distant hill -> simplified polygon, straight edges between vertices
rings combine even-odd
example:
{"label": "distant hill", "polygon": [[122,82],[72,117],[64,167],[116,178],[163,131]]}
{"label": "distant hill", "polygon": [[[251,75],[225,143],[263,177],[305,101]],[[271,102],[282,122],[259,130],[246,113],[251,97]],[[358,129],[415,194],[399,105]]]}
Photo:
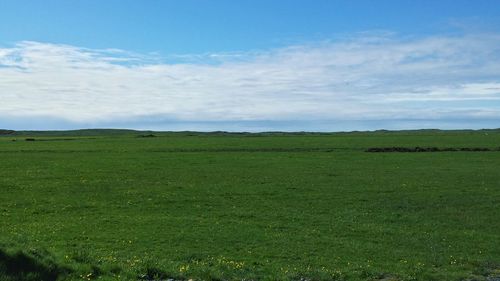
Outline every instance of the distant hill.
{"label": "distant hill", "polygon": [[[141,131],[122,129],[83,129],[79,130],[61,130],[39,131],[30,130],[22,131],[12,131],[7,135],[13,136],[76,136],[102,136],[125,135],[148,134],[152,132],[148,131]],[[1,132],[6,130],[0,130],[0,135],[6,135]]]}
{"label": "distant hill", "polygon": [[147,131],[124,129],[92,129],[70,130],[55,130],[45,131],[25,130],[17,131],[5,129],[0,129],[0,136],[26,136],[41,137],[64,136],[68,137],[89,136],[121,136],[125,135],[134,136],[166,136],[170,135],[181,136],[252,136],[256,137],[261,136],[314,135],[349,134],[375,134],[379,135],[388,134],[414,134],[459,133],[469,132],[472,133],[500,133],[500,128],[496,129],[466,130],[445,130],[433,129],[411,130],[401,130],[397,131],[389,130],[363,131],[339,132],[282,132],[278,131],[274,132],[261,132],[257,133],[243,132],[233,132],[219,131],[207,132],[185,131],[155,131],[145,130]]}
{"label": "distant hill", "polygon": [[0,135],[11,135],[15,133],[15,131],[11,130],[0,129]]}

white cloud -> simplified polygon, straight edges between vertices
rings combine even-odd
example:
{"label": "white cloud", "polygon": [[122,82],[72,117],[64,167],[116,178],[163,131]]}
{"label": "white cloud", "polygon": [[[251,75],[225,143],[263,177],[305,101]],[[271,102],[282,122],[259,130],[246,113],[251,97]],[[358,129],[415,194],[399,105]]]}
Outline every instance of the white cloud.
{"label": "white cloud", "polygon": [[392,34],[366,34],[332,42],[323,42],[259,52],[175,56],[176,63],[115,49],[95,50],[65,45],[34,42],[21,42],[12,47],[0,48],[0,118],[53,118],[75,123],[96,124],[138,119],[165,119],[183,122],[229,121],[340,120],[395,120],[424,118],[437,119],[498,118],[500,114],[500,34],[483,34],[455,36],[438,36],[423,38],[402,38]]}

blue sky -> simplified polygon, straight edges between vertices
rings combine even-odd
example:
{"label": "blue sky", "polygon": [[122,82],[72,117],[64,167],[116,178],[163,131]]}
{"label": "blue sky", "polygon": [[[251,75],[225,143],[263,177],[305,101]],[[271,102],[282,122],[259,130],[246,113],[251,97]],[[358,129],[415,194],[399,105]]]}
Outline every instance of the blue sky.
{"label": "blue sky", "polygon": [[376,30],[387,30],[404,34],[420,35],[458,32],[457,29],[500,30],[500,10],[498,1],[430,0],[365,1],[305,0],[171,0],[164,1],[138,0],[75,0],[71,1],[57,0],[1,0],[0,5],[0,42],[7,44],[25,40],[73,45],[90,48],[115,48],[140,52],[158,52],[164,55],[192,53],[239,51],[273,48],[313,41],[326,40],[355,33]]}
{"label": "blue sky", "polygon": [[437,128],[447,129],[500,127],[500,7],[498,1],[335,1],[305,0],[173,1],[106,0],[44,1],[0,0],[0,127],[16,129],[64,129],[94,127],[111,127],[166,130],[227,130],[238,131],[297,130],[326,131],[347,130]]}

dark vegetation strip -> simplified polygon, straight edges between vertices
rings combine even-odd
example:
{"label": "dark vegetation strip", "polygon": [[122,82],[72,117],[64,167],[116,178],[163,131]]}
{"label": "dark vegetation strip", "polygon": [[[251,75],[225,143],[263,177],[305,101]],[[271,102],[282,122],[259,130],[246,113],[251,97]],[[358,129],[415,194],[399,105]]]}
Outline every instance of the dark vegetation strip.
{"label": "dark vegetation strip", "polygon": [[[336,150],[346,150],[342,148],[205,148],[170,148],[172,149],[167,148],[165,149],[142,150],[146,152],[161,153],[201,153],[199,152],[215,153],[219,152],[223,153],[228,152],[228,153],[249,152],[247,153],[256,152],[261,152],[265,153],[270,152],[333,152]],[[19,150],[0,150],[0,153],[108,153],[119,152],[117,153],[128,152],[125,150],[51,150],[45,149],[41,150],[33,149],[23,149]]]}
{"label": "dark vegetation strip", "polygon": [[[291,153],[322,152],[327,153],[343,151],[362,151],[362,149],[337,147],[335,148],[176,148],[154,149],[146,149],[141,151],[156,153]],[[500,147],[496,148],[474,147],[443,148],[435,147],[375,147],[365,149],[364,152],[379,153],[385,153],[396,152],[405,153],[428,152],[496,152],[500,151]],[[111,150],[107,149],[97,150],[68,150],[64,149],[60,150],[38,149],[21,149],[19,150],[0,150],[0,153],[118,153],[129,152],[129,150]]]}
{"label": "dark vegetation strip", "polygon": [[383,153],[392,152],[403,152],[407,153],[416,152],[485,152],[500,151],[500,147],[496,148],[474,147],[449,148],[429,147],[372,147],[374,148],[369,148],[364,151],[367,152]]}
{"label": "dark vegetation strip", "polygon": [[[51,141],[49,142],[56,141],[70,141],[81,140],[98,139],[95,137],[77,137],[73,138],[48,138],[44,139],[26,138],[23,140],[28,141],[38,141],[36,142],[43,141]],[[11,140],[15,142],[19,140],[17,139],[13,139]]]}
{"label": "dark vegetation strip", "polygon": [[0,150],[0,153],[101,153],[122,152],[126,152],[128,151],[118,150],[59,150],[55,149],[51,150],[47,149],[23,149],[19,150]]}
{"label": "dark vegetation strip", "polygon": [[183,148],[181,149],[177,148],[172,149],[162,149],[150,150],[150,152],[333,152],[339,148]]}

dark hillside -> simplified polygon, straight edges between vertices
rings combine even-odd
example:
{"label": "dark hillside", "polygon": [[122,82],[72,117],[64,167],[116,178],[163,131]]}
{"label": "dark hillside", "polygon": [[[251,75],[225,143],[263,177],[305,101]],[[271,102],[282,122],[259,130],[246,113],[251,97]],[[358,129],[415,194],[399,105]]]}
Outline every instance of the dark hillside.
{"label": "dark hillside", "polygon": [[12,130],[0,129],[0,135],[11,135],[15,133],[16,132]]}

